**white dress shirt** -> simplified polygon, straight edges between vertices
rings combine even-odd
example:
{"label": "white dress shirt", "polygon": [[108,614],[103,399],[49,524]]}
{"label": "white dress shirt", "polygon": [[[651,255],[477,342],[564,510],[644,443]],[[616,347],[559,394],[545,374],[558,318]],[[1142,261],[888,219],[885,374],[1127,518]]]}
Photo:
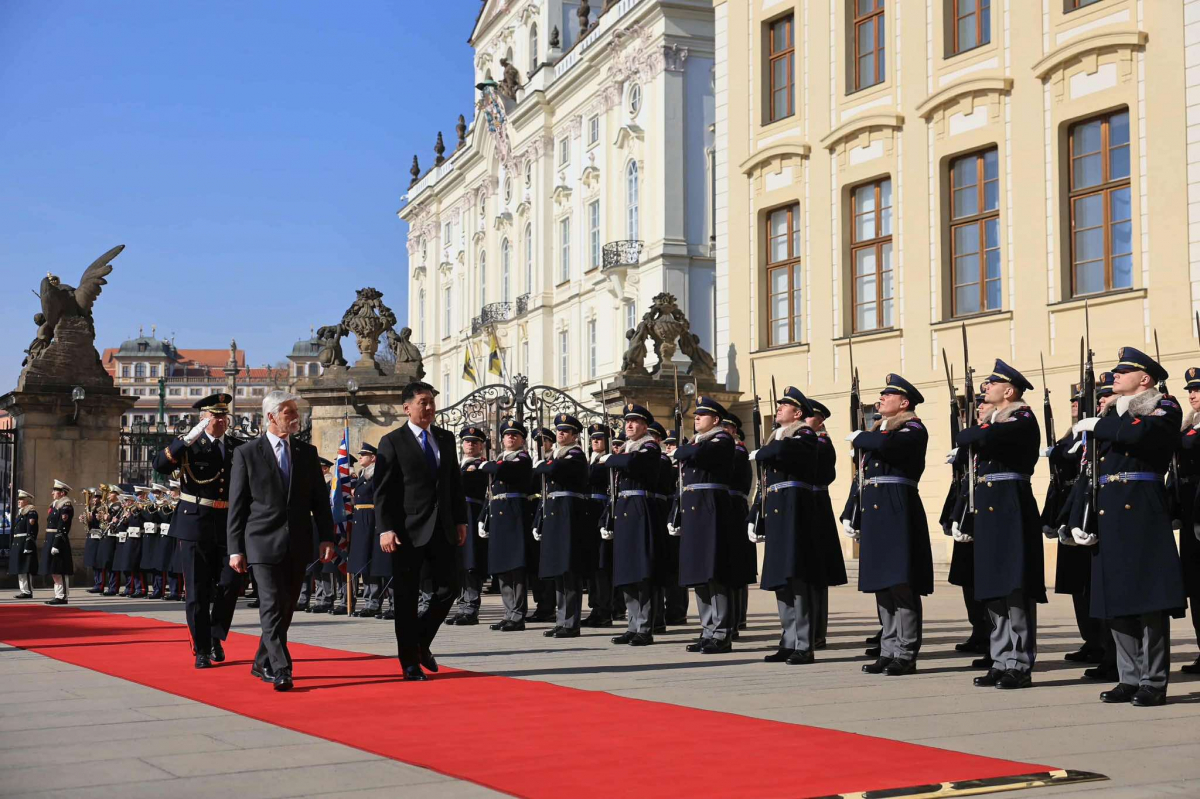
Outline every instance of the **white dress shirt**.
{"label": "white dress shirt", "polygon": [[[277,436],[268,430],[266,434],[277,461],[277,465],[282,468],[281,464],[282,450],[283,447],[290,447],[288,439]],[[289,452],[289,464],[290,462],[290,450]]]}
{"label": "white dress shirt", "polygon": [[407,424],[412,433],[416,438],[418,445],[422,445],[422,435],[427,435],[430,446],[434,453],[436,461],[439,467],[441,458],[440,451],[436,441],[433,437],[431,430],[427,430],[417,425],[410,419]]}

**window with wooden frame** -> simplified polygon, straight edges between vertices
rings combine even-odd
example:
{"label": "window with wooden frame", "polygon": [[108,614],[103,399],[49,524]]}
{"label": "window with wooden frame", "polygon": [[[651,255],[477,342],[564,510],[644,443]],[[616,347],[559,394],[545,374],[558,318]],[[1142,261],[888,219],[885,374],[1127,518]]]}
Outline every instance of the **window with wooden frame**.
{"label": "window with wooden frame", "polygon": [[961,53],[990,42],[991,30],[991,0],[950,0],[952,16],[952,54]]}
{"label": "window with wooden frame", "polygon": [[852,24],[854,61],[851,85],[855,91],[882,83],[886,75],[885,40],[886,36],[885,13],[885,0],[851,0],[853,9],[853,20]]}
{"label": "window with wooden frame", "polygon": [[852,287],[853,329],[856,333],[893,327],[894,279],[892,264],[892,190],[890,178],[883,179],[855,187],[852,191],[852,236],[851,261],[853,272]]}
{"label": "window with wooden frame", "polygon": [[1064,0],[1065,4],[1064,12],[1068,12],[1089,6],[1101,1],[1099,0]]}
{"label": "window with wooden frame", "polygon": [[954,159],[950,166],[951,205],[949,230],[952,270],[952,315],[957,317],[998,310],[1002,305],[999,216],[998,150],[993,148]]}
{"label": "window with wooden frame", "polygon": [[798,203],[772,210],[766,218],[768,309],[768,346],[777,346],[800,342],[802,338],[802,306],[801,221]]}
{"label": "window with wooden frame", "polygon": [[1130,131],[1128,110],[1122,110],[1071,125],[1069,139],[1069,211],[1071,234],[1071,282],[1073,297],[1133,287]]}
{"label": "window with wooden frame", "polygon": [[769,25],[768,69],[770,90],[769,121],[773,122],[794,115],[794,15],[790,14],[776,20]]}

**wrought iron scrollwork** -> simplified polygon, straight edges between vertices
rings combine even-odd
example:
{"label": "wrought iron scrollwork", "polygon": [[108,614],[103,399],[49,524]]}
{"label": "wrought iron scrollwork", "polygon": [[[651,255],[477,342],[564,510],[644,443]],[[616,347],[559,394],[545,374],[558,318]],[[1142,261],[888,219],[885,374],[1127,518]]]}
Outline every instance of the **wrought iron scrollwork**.
{"label": "wrought iron scrollwork", "polygon": [[602,253],[602,268],[606,269],[618,267],[637,266],[640,262],[640,257],[645,244],[639,240],[621,240],[605,244]]}
{"label": "wrought iron scrollwork", "polygon": [[602,423],[606,421],[604,410],[591,408],[582,404],[573,397],[557,388],[546,385],[538,385],[529,388],[521,398],[521,408],[525,417],[533,419],[541,419],[542,424],[551,425],[555,416],[560,413],[566,413],[576,417],[585,428],[594,423]]}
{"label": "wrought iron scrollwork", "polygon": [[500,419],[512,413],[517,404],[518,394],[511,386],[498,384],[483,386],[471,392],[454,404],[438,410],[435,414],[435,420],[438,425],[455,433],[463,427],[469,425],[477,425],[485,428],[493,435]]}

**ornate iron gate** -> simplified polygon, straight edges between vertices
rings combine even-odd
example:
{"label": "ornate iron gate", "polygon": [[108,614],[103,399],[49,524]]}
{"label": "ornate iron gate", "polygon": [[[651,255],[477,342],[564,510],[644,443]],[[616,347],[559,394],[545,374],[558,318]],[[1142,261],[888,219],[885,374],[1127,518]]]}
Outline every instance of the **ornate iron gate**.
{"label": "ornate iron gate", "polygon": [[524,375],[517,375],[512,386],[500,384],[485,385],[471,392],[457,402],[436,412],[435,420],[438,425],[456,434],[462,427],[470,424],[484,427],[494,448],[499,447],[498,432],[502,420],[511,416],[531,427],[551,425],[557,413],[568,413],[577,418],[585,428],[591,424],[608,421],[604,409],[589,407],[558,388],[546,385],[529,386]]}
{"label": "ornate iron gate", "polygon": [[[164,424],[152,426],[145,422],[137,424],[130,430],[122,431],[120,441],[120,482],[138,485],[148,485],[152,482],[164,483],[170,477],[153,471],[152,463],[156,453],[167,447],[172,440],[187,433],[197,421],[190,415],[182,418],[171,430]],[[261,430],[252,426],[247,417],[243,417],[238,426],[230,428],[226,434],[247,441],[252,440],[261,434]],[[311,424],[296,434],[295,439],[311,444],[312,430]]]}

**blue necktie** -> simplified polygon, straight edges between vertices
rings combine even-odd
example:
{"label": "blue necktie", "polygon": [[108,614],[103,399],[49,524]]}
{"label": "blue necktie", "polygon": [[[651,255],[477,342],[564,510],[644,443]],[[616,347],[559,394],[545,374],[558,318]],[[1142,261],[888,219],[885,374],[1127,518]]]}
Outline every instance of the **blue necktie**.
{"label": "blue necktie", "polygon": [[284,486],[290,486],[290,463],[289,448],[286,440],[280,441],[280,451],[279,464]]}
{"label": "blue necktie", "polygon": [[422,431],[422,446],[426,461],[432,475],[436,476],[438,467],[435,453],[429,442],[429,435],[428,431]]}

